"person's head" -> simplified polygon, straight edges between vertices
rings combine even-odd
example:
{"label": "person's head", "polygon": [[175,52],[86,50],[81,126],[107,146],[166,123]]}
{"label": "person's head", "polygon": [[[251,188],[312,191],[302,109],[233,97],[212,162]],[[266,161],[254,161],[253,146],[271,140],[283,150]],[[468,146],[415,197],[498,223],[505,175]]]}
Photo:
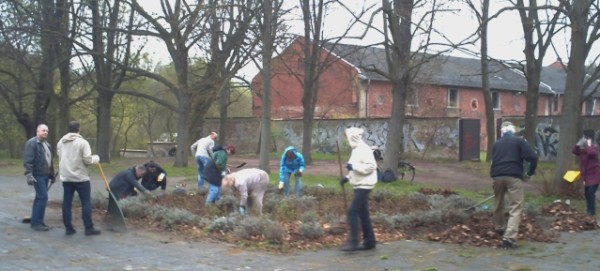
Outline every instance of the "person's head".
{"label": "person's head", "polygon": [[235,176],[232,174],[227,174],[222,180],[222,187],[230,187],[234,185],[235,181]]}
{"label": "person's head", "polygon": [[351,148],[355,148],[362,139],[362,138],[364,131],[363,129],[355,127],[350,127],[345,130],[346,137]]}
{"label": "person's head", "polygon": [[515,127],[512,123],[507,121],[508,122],[503,122],[501,126],[501,135],[503,136],[507,136],[514,135],[515,131],[516,133],[516,129]]}
{"label": "person's head", "polygon": [[135,174],[137,178],[139,178],[143,176],[146,172],[146,167],[143,165],[137,165],[133,168],[135,168]]}
{"label": "person's head", "polygon": [[71,133],[79,133],[80,131],[80,125],[78,121],[70,121],[68,127],[68,131]]}
{"label": "person's head", "polygon": [[147,165],[146,169],[148,170],[146,171],[152,172],[156,171],[157,165],[154,161],[150,161]]}
{"label": "person's head", "polygon": [[583,137],[586,139],[592,139],[592,141],[595,137],[595,132],[593,130],[589,129],[585,129],[584,131],[583,129]]}
{"label": "person's head", "polygon": [[211,132],[209,136],[213,141],[217,140],[218,136],[219,135],[215,132]]}
{"label": "person's head", "polygon": [[227,153],[227,154],[234,155],[236,152],[235,146],[231,144],[227,144],[225,148],[225,149]]}
{"label": "person's head", "polygon": [[36,138],[37,136],[38,140],[43,141],[47,139],[49,131],[48,126],[44,124],[39,124],[36,129]]}
{"label": "person's head", "polygon": [[285,156],[287,161],[288,160],[292,160],[296,159],[296,153],[295,155],[294,149],[290,149],[286,152]]}

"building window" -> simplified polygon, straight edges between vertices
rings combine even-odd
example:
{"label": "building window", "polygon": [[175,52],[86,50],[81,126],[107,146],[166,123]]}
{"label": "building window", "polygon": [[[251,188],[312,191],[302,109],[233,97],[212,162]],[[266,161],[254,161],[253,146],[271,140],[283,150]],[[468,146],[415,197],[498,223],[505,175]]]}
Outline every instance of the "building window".
{"label": "building window", "polygon": [[377,105],[383,105],[385,98],[383,95],[379,95],[377,98]]}
{"label": "building window", "polygon": [[408,89],[407,98],[407,105],[415,107],[418,106],[418,102],[417,93],[416,89],[415,89],[411,87],[411,88]]}
{"label": "building window", "polygon": [[458,89],[456,88],[451,88],[449,89],[448,90],[448,107],[451,108],[458,108],[459,101],[458,100]]}
{"label": "building window", "polygon": [[500,102],[500,96],[498,92],[491,92],[492,97],[492,101],[493,109],[495,110],[499,110],[500,108],[501,103]]}
{"label": "building window", "polygon": [[558,102],[559,100],[557,96],[553,96],[551,99],[551,103],[550,105],[551,111],[549,112],[553,113],[558,111]]}
{"label": "building window", "polygon": [[593,115],[593,114],[595,110],[595,100],[594,98],[590,98],[585,101],[585,115]]}

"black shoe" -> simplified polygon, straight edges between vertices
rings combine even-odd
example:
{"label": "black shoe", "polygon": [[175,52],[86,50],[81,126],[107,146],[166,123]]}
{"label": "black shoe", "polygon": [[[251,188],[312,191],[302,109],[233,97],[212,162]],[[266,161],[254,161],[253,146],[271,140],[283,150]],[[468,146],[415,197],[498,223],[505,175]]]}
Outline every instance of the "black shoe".
{"label": "black shoe", "polygon": [[68,235],[73,235],[77,232],[76,230],[71,228],[72,229],[66,229],[66,230],[65,234]]}
{"label": "black shoe", "polygon": [[92,229],[90,230],[86,230],[85,233],[86,236],[98,235],[102,233],[101,232],[100,230]]}
{"label": "black shoe", "polygon": [[510,241],[505,239],[502,242],[502,246],[501,244],[502,249],[508,250],[511,249],[515,249],[516,247],[516,245]]}
{"label": "black shoe", "polygon": [[360,247],[355,245],[350,245],[348,244],[343,246],[339,249],[342,251],[350,252],[352,251],[356,251],[361,249]]}
{"label": "black shoe", "polygon": [[496,235],[502,237],[504,234],[505,230],[500,229],[496,229],[495,231]]}
{"label": "black shoe", "polygon": [[376,245],[363,245],[359,246],[359,249],[362,250],[368,250],[375,249],[376,247]]}
{"label": "black shoe", "polygon": [[50,228],[48,226],[41,224],[37,224],[39,225],[32,225],[31,228],[36,231],[49,231]]}

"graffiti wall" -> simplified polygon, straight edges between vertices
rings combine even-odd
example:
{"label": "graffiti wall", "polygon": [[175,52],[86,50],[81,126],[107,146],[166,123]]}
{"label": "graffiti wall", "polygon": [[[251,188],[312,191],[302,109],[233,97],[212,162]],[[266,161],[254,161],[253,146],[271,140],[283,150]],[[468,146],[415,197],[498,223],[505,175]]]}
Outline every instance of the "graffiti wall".
{"label": "graffiti wall", "polygon": [[[458,159],[458,118],[421,119],[411,118],[406,121],[402,134],[389,139],[387,138],[388,130],[388,119],[371,119],[315,120],[312,137],[313,151],[323,153],[335,153],[337,141],[345,151],[349,151],[349,147],[343,138],[345,129],[349,127],[356,127],[363,128],[365,132],[364,139],[371,146],[383,149],[389,140],[398,140],[402,142],[407,156],[414,157]],[[228,121],[226,129],[225,141],[236,145],[238,153],[252,154],[257,152],[260,138],[260,121],[255,118],[235,118]],[[303,133],[303,120],[273,120],[272,125],[271,139],[273,152],[280,152],[286,147],[291,145],[301,148]],[[218,130],[218,120],[206,120],[205,131]]]}

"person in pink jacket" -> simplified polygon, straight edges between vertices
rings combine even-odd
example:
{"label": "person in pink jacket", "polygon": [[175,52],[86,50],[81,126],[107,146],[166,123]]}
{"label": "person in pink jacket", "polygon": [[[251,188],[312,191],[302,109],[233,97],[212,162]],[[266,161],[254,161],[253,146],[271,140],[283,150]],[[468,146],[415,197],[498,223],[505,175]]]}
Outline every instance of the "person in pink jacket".
{"label": "person in pink jacket", "polygon": [[587,211],[587,215],[591,216],[595,216],[595,194],[600,183],[600,166],[598,156],[598,146],[592,141],[595,138],[593,130],[583,130],[583,136],[572,149],[572,153],[576,155],[579,159],[579,163],[581,178],[584,184],[584,194],[586,199]]}
{"label": "person in pink jacket", "polygon": [[252,199],[252,204],[251,204],[256,214],[262,215],[263,197],[269,183],[269,175],[263,170],[256,168],[247,168],[249,169],[244,169],[225,176],[222,182],[222,187],[231,187],[236,192],[237,192],[240,198],[240,205],[239,209],[240,213],[245,214],[247,208],[249,195]]}

